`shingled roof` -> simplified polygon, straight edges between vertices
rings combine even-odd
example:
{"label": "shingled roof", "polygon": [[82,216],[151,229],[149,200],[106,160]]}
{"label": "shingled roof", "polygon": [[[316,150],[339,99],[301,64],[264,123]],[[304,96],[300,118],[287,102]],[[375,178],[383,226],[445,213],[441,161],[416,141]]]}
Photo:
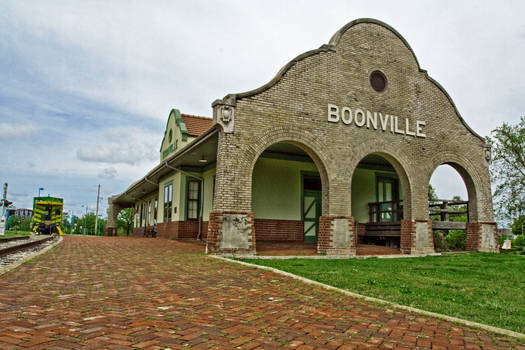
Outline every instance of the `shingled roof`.
{"label": "shingled roof", "polygon": [[212,126],[212,119],[210,118],[185,114],[181,114],[183,121],[186,126],[189,136],[199,136],[207,130]]}

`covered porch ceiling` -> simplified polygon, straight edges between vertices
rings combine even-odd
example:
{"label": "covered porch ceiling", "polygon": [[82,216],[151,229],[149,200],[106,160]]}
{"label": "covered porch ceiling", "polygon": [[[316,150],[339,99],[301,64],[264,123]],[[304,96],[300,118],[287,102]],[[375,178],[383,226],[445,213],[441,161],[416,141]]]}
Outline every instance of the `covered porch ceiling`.
{"label": "covered porch ceiling", "polygon": [[127,207],[131,206],[137,200],[155,191],[158,191],[158,185],[161,179],[172,172],[180,170],[195,173],[201,173],[213,166],[216,162],[217,155],[218,127],[212,127],[197,138],[190,144],[162,161],[142,178],[132,184],[122,193],[112,197],[112,202]]}

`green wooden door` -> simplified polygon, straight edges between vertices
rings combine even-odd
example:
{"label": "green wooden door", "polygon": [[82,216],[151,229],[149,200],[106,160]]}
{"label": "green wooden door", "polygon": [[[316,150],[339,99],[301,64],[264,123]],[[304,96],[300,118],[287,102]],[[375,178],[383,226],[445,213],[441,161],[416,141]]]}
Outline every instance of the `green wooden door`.
{"label": "green wooden door", "polygon": [[303,212],[304,234],[304,242],[317,242],[318,233],[319,225],[319,218],[321,214],[321,191],[304,191],[303,196]]}
{"label": "green wooden door", "polygon": [[390,222],[394,221],[393,212],[392,214],[393,206],[392,201],[397,201],[399,197],[398,194],[398,180],[393,178],[379,177],[377,179],[377,202],[388,202],[380,204],[380,222]]}

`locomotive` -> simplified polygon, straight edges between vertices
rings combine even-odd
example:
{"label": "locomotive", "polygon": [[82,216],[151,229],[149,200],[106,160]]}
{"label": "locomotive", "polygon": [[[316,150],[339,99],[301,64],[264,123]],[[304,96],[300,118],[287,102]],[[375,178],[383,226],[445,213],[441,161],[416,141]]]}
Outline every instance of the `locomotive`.
{"label": "locomotive", "polygon": [[34,224],[33,231],[43,234],[53,234],[58,233],[59,235],[63,235],[63,231],[61,227],[63,216],[63,199],[61,198],[46,196],[48,197],[34,197],[33,202],[33,222]]}

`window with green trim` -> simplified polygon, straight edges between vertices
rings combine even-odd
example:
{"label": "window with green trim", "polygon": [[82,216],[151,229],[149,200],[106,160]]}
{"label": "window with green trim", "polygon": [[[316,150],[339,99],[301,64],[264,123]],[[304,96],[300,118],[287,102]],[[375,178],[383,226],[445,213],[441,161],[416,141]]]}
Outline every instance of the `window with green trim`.
{"label": "window with green trim", "polygon": [[172,215],[172,211],[173,191],[173,184],[170,182],[164,186],[164,222],[168,222],[171,221]]}
{"label": "window with green trim", "polygon": [[214,202],[215,191],[216,181],[216,175],[213,175],[212,193],[212,206]]}
{"label": "window with green trim", "polygon": [[194,220],[198,219],[199,215],[200,201],[200,182],[196,180],[189,180],[187,190],[187,199],[186,203],[187,217],[188,220]]}
{"label": "window with green trim", "polygon": [[158,201],[156,198],[154,201],[154,215],[153,213],[154,219],[154,223],[158,222],[157,221],[157,217],[158,205]]}
{"label": "window with green trim", "polygon": [[147,207],[148,212],[147,217],[147,226],[149,226],[153,223],[151,221],[152,207],[152,203],[150,200],[148,203],[148,209]]}
{"label": "window with green trim", "polygon": [[141,203],[139,207],[140,208],[139,217],[139,225],[137,226],[141,227],[142,226],[143,218],[143,204]]}

